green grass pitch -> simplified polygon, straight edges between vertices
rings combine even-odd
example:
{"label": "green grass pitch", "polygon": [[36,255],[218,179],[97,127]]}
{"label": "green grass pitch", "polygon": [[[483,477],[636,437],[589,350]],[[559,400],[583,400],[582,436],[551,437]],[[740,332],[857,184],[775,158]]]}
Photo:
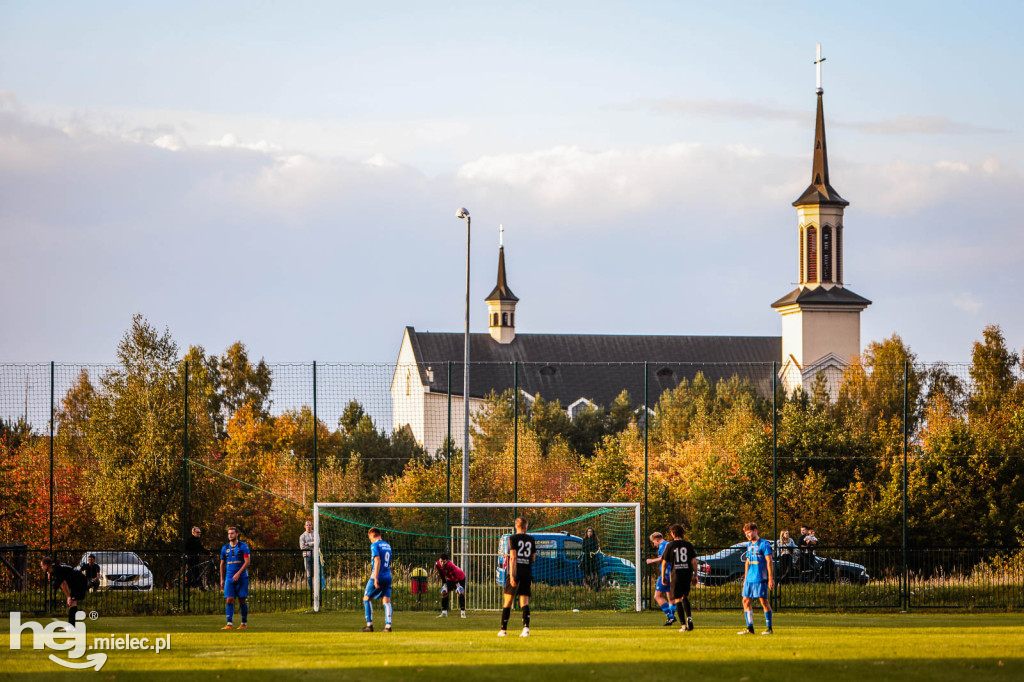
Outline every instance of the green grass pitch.
{"label": "green grass pitch", "polygon": [[[0,678],[49,680],[58,675],[91,675],[94,679],[297,680],[322,679],[364,681],[442,679],[452,682],[476,680],[732,680],[738,682],[812,680],[816,682],[903,680],[955,680],[959,682],[1024,679],[1024,614],[776,614],[774,636],[736,636],[743,619],[739,612],[696,613],[694,632],[662,627],[660,613],[534,613],[531,638],[520,639],[520,613],[513,613],[508,639],[497,639],[498,614],[487,613],[443,620],[430,613],[396,612],[394,633],[360,633],[361,613],[322,613],[250,614],[251,628],[246,631],[221,631],[222,619],[214,616],[105,618],[87,622],[88,638],[116,633],[155,637],[171,633],[171,651],[112,651],[100,672],[64,670],[47,659],[47,651],[31,650],[31,635],[24,635],[21,651],[9,650],[8,625],[0,619]],[[756,613],[759,633],[764,619]]]}

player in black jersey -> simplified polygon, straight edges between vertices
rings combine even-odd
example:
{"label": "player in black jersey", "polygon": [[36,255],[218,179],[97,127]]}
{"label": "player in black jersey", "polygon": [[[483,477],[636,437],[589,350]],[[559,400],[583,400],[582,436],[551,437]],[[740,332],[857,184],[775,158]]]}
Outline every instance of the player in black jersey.
{"label": "player in black jersey", "polygon": [[40,562],[41,569],[46,572],[48,578],[55,590],[59,590],[64,593],[69,610],[68,615],[68,620],[72,628],[76,625],[78,609],[78,602],[85,598],[88,587],[87,576],[67,565],[57,563],[50,557],[43,557]]}
{"label": "player in black jersey", "polygon": [[683,528],[678,524],[673,524],[670,529],[673,540],[667,544],[662,554],[661,571],[662,582],[669,585],[669,596],[673,604],[678,605],[681,601],[685,618],[679,632],[694,630],[689,599],[690,586],[697,583],[697,566],[696,553],[693,545],[684,538]]}
{"label": "player in black jersey", "polygon": [[529,524],[523,517],[515,518],[515,527],[516,533],[509,538],[508,551],[505,560],[507,571],[503,594],[503,607],[501,619],[501,628],[497,636],[505,637],[514,598],[518,595],[523,617],[523,630],[520,637],[529,637],[530,613],[529,603],[532,583],[532,565],[536,558],[536,542],[531,535],[525,534]]}

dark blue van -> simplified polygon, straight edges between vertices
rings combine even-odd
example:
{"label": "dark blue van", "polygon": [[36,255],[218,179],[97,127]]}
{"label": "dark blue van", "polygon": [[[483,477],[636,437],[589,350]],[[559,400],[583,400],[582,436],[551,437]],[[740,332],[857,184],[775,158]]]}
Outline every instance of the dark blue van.
{"label": "dark blue van", "polygon": [[[565,533],[531,533],[537,544],[537,557],[532,569],[532,579],[534,583],[554,585],[584,584],[584,576],[582,565],[582,538]],[[602,584],[622,586],[636,584],[636,565],[631,561],[599,552],[597,557],[599,574]],[[500,538],[497,559],[496,582],[500,585],[505,586],[507,570],[505,563],[507,557],[510,534],[505,534]]]}

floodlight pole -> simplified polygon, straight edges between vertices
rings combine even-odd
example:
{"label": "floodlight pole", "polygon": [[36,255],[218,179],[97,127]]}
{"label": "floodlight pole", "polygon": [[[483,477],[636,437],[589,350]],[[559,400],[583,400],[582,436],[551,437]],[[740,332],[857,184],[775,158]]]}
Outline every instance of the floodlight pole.
{"label": "floodlight pole", "polygon": [[[465,301],[464,367],[463,407],[464,411],[464,430],[462,468],[462,491],[461,500],[463,504],[469,503],[469,411],[470,373],[470,253],[471,219],[469,211],[462,207],[457,213],[457,217],[466,220],[467,231],[466,248],[466,278]],[[461,525],[469,525],[469,511],[468,507],[462,507]]]}

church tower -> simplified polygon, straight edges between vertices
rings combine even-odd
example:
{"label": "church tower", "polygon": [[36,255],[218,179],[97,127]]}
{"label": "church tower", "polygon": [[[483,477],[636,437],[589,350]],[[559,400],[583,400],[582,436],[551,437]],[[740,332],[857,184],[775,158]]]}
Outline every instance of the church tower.
{"label": "church tower", "polygon": [[798,288],[772,304],[782,317],[782,380],[788,391],[800,386],[807,388],[819,372],[826,371],[831,389],[838,388],[838,382],[832,380],[860,350],[860,313],[872,302],[845,288],[843,260],[844,212],[849,203],[830,185],[821,82],[821,59],[819,43],[817,66],[818,71],[817,106],[811,184],[793,204],[797,208],[798,226]]}
{"label": "church tower", "polygon": [[488,308],[489,330],[491,337],[499,343],[504,344],[511,343],[515,337],[515,310],[518,300],[507,284],[503,240],[503,228],[500,228],[499,251],[497,281],[496,286],[485,300]]}

